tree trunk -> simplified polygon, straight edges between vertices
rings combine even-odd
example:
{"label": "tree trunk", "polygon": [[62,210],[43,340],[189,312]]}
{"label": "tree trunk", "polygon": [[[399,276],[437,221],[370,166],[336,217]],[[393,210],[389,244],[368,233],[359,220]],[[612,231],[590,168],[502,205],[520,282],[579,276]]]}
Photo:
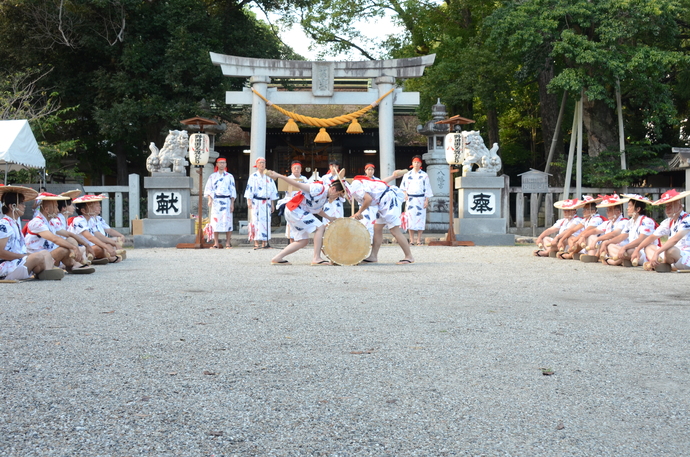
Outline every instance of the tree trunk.
{"label": "tree trunk", "polygon": [[[537,78],[539,94],[541,123],[543,146],[543,155],[538,162],[545,163],[548,156],[554,134],[558,134],[558,139],[553,158],[554,161],[558,161],[563,156],[564,152],[563,145],[561,140],[562,132],[555,132],[560,106],[560,97],[555,94],[549,94],[547,90],[548,85],[554,77],[554,69],[552,60],[547,57],[544,63],[542,70],[538,73]],[[552,167],[550,172],[553,174],[553,184],[557,186],[561,185],[563,180],[563,170],[559,167]]]}
{"label": "tree trunk", "polygon": [[497,112],[495,108],[488,108],[487,111],[488,143],[488,147],[490,150],[494,143],[499,143],[499,129]]}
{"label": "tree trunk", "polygon": [[117,185],[128,185],[128,175],[127,156],[125,150],[123,141],[117,141],[114,146],[115,153],[116,157],[117,169]]}
{"label": "tree trunk", "polygon": [[617,150],[619,148],[618,125],[614,110],[609,107],[606,103],[600,100],[591,101],[585,96],[583,102],[583,124],[586,131],[588,143],[588,153],[590,157],[596,157],[603,151],[609,148]]}

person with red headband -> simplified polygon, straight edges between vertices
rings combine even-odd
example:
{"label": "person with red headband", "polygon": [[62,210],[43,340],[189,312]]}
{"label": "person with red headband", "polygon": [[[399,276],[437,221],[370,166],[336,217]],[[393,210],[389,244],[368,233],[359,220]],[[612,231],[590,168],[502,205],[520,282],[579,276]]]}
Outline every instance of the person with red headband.
{"label": "person with red headband", "polygon": [[54,259],[47,250],[28,254],[24,238],[17,221],[25,211],[25,203],[34,199],[38,195],[35,190],[20,186],[0,186],[0,200],[3,216],[0,220],[0,280],[19,280],[28,279],[32,273],[39,279],[47,279],[58,280],[64,278],[64,270],[54,267]]}
{"label": "person with red headband", "polygon": [[227,160],[221,157],[216,160],[214,171],[209,177],[205,186],[204,195],[208,201],[210,225],[213,231],[214,244],[211,249],[222,249],[219,238],[221,233],[225,234],[226,241],[225,245],[226,249],[232,249],[231,237],[233,229],[233,220],[234,204],[236,197],[236,190],[235,181],[233,175],[226,171],[227,167]]}
{"label": "person with red headband", "polygon": [[[344,217],[344,207],[345,197],[338,197],[332,201],[328,201],[324,206],[324,212],[335,219]],[[323,176],[321,180],[331,182],[337,180],[338,173],[340,172],[340,165],[339,160],[333,159],[329,161],[329,170],[327,174]]]}
{"label": "person with red headband", "polygon": [[387,227],[400,246],[404,254],[404,258],[396,263],[400,265],[414,264],[414,259],[411,253],[410,245],[401,230],[401,208],[404,197],[404,193],[397,186],[389,186],[388,183],[404,175],[405,171],[399,170],[388,177],[381,180],[375,180],[365,176],[355,176],[350,185],[350,191],[353,197],[360,205],[359,209],[352,217],[361,221],[370,205],[378,205],[377,218],[375,222],[373,242],[370,256],[362,261],[365,263],[378,263],[378,255],[383,238],[383,228]]}
{"label": "person with red headband", "polygon": [[[291,173],[288,177],[302,183],[308,183],[309,181],[306,177],[301,174],[302,170],[302,166],[301,162],[297,160],[293,160],[291,164]],[[299,189],[289,186],[287,191],[285,193],[284,198],[278,201],[277,204],[279,215],[283,215],[285,206],[292,198],[300,192]],[[286,223],[285,235],[288,240],[288,244],[294,242],[294,237],[290,231],[290,225]]]}
{"label": "person with red headband", "polygon": [[325,219],[336,220],[322,211],[328,198],[336,198],[344,196],[345,191],[342,180],[337,178],[332,182],[327,178],[323,181],[315,181],[311,183],[302,183],[289,177],[284,176],[272,171],[266,171],[271,179],[281,179],[300,190],[298,194],[286,204],[285,216],[294,236],[294,242],[287,246],[271,260],[271,265],[291,265],[291,263],[283,258],[307,246],[309,242],[310,234],[314,232],[314,248],[311,266],[333,265],[328,261],[324,260],[321,256],[325,226],[315,215],[319,215]]}
{"label": "person with red headband", "polygon": [[[371,204],[366,211],[362,213],[363,218],[359,221],[366,227],[370,234],[371,243],[373,243],[374,230],[375,222],[377,218],[378,206]],[[375,165],[371,163],[367,163],[364,168],[365,174],[367,177],[373,180],[377,180],[380,179],[375,176]]]}
{"label": "person with red headband", "polygon": [[[631,260],[639,260],[639,250],[644,249],[645,255],[648,261],[643,264],[645,270],[653,270],[657,272],[669,272],[673,270],[690,270],[690,214],[684,211],[682,199],[690,195],[690,191],[678,192],[673,189],[662,195],[660,199],[654,202],[654,206],[665,205],[665,213],[667,217],[659,226],[652,235],[646,238],[635,250],[631,256]],[[669,238],[660,246],[654,242],[665,236]]]}
{"label": "person with red headband", "polygon": [[406,206],[406,211],[408,219],[408,228],[410,239],[410,244],[419,246],[423,245],[422,236],[426,222],[426,213],[429,201],[429,198],[433,196],[430,181],[427,173],[421,170],[422,164],[422,157],[418,155],[413,157],[411,166],[412,170],[408,171],[403,177],[400,188],[405,192]]}
{"label": "person with red headband", "polygon": [[86,261],[83,257],[76,241],[71,238],[68,240],[58,235],[56,228],[49,222],[59,214],[57,200],[69,200],[69,197],[43,192],[38,195],[36,199],[39,203],[37,215],[27,224],[26,229],[25,242],[29,253],[48,251],[53,258],[56,266],[62,264],[69,273],[78,274],[89,274],[95,271],[92,267],[85,265]]}
{"label": "person with red headband", "polygon": [[[266,160],[262,157],[258,157],[254,166],[257,170],[248,179],[244,196],[247,200],[248,208],[252,216],[252,221],[254,232],[254,249],[264,248],[265,249],[270,248],[269,240],[271,239],[271,215],[275,209],[275,202],[279,197],[274,180],[264,174],[266,167]],[[261,240],[261,246],[258,245]]]}

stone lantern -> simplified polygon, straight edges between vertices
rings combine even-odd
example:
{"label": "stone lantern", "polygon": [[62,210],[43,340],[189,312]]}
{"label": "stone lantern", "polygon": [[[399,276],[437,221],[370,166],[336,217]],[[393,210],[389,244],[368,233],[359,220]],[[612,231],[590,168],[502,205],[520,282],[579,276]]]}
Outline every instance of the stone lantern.
{"label": "stone lantern", "polygon": [[418,125],[417,132],[427,137],[427,152],[422,156],[427,165],[426,171],[429,177],[434,196],[430,198],[427,214],[426,230],[439,231],[447,231],[449,218],[448,214],[449,208],[449,179],[450,179],[448,162],[446,160],[444,145],[445,136],[449,131],[449,126],[436,123],[447,118],[447,113],[445,105],[441,104],[440,99],[432,108],[432,120],[423,125]]}

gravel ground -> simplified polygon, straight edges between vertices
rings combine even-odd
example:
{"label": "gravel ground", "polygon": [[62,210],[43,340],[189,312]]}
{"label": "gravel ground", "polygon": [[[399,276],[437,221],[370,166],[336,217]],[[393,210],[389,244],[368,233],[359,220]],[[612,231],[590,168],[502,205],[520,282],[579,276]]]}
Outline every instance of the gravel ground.
{"label": "gravel ground", "polygon": [[641,270],[532,257],[530,247],[413,247],[417,263],[405,267],[392,264],[402,256],[398,246],[383,246],[380,264],[354,267],[312,267],[307,249],[290,257],[295,266],[270,266],[269,259],[276,251],[240,247],[229,250],[130,249],[125,263],[101,266],[93,276],[68,276],[64,280],[0,285],[0,455],[25,456],[200,456],[205,455],[326,456],[686,456],[690,454],[690,305],[687,297],[690,275],[649,273]]}

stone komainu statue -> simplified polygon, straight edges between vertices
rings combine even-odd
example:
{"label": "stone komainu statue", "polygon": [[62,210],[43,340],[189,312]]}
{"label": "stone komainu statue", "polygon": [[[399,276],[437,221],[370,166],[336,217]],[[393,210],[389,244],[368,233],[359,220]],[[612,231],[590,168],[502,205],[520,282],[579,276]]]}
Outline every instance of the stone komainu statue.
{"label": "stone komainu statue", "polygon": [[152,141],[149,146],[151,153],[146,162],[148,171],[152,173],[155,172],[164,172],[185,173],[185,166],[189,164],[185,159],[188,152],[188,134],[186,131],[170,130],[166,138],[163,147],[159,150]]}
{"label": "stone komainu statue", "polygon": [[463,161],[463,177],[473,171],[473,165],[477,165],[476,173],[489,173],[494,177],[501,168],[502,162],[500,158],[497,154],[499,147],[496,142],[489,151],[484,143],[479,131],[461,131],[463,149],[462,153]]}

